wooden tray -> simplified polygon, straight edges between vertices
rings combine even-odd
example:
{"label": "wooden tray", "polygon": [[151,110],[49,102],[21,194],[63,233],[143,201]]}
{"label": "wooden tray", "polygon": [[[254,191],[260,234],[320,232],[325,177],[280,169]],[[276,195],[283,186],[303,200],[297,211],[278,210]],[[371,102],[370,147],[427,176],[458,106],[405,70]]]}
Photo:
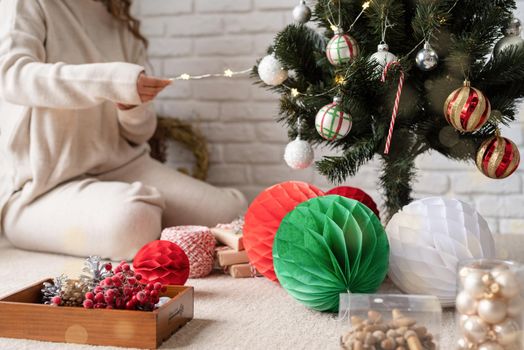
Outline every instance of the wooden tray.
{"label": "wooden tray", "polygon": [[158,309],[150,312],[141,311],[94,309],[86,309],[79,307],[56,307],[40,303],[42,285],[50,278],[37,283],[17,292],[0,299],[0,337],[29,339],[44,341],[127,347],[151,349],[156,349],[164,341],[194,317],[193,302],[194,292],[192,287],[176,286],[168,286],[166,292],[161,296],[168,296],[173,299]]}

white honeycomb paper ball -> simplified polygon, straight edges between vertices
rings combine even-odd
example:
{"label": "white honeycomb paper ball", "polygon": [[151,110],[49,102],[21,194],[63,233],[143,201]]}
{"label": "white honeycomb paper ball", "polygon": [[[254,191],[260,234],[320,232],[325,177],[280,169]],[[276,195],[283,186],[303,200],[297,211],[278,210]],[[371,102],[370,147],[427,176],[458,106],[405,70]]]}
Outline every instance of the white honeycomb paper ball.
{"label": "white honeycomb paper ball", "polygon": [[453,306],[455,301],[457,286],[457,268],[459,261],[467,259],[486,258],[494,258],[496,254],[494,240],[487,223],[471,206],[458,200],[439,197],[431,197],[411,202],[393,216],[386,228],[390,245],[390,262],[389,275],[396,286],[406,293],[413,294],[427,294],[437,296],[440,300],[443,306]]}

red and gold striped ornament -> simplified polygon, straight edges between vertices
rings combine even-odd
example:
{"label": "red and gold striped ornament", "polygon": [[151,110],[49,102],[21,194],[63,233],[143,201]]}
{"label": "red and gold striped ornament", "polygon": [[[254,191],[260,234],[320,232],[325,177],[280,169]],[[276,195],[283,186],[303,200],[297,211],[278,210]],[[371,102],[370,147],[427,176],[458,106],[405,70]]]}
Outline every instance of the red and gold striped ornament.
{"label": "red and gold striped ornament", "polygon": [[473,132],[481,128],[487,121],[491,113],[491,106],[489,101],[483,93],[479,90],[470,86],[470,82],[465,80],[464,86],[452,92],[448,97],[444,105],[444,114],[447,121],[451,125],[456,129],[462,132]]}
{"label": "red and gold striped ornament", "polygon": [[335,34],[332,39],[328,43],[326,49],[326,54],[329,61],[332,65],[337,66],[344,64],[348,62],[358,56],[359,52],[359,48],[358,44],[354,38],[347,34],[344,34],[342,30],[338,28],[335,32]]}
{"label": "red and gold striped ornament", "polygon": [[484,141],[477,152],[476,163],[479,170],[488,177],[495,179],[503,179],[509,176],[518,168],[520,161],[520,154],[518,148],[512,141],[497,134],[497,135]]}
{"label": "red and gold striped ornament", "polygon": [[351,115],[343,111],[342,107],[340,106],[341,98],[337,96],[334,99],[332,103],[325,106],[320,109],[315,118],[315,127],[320,136],[329,141],[338,140],[344,138],[350,131],[352,127],[352,119]]}

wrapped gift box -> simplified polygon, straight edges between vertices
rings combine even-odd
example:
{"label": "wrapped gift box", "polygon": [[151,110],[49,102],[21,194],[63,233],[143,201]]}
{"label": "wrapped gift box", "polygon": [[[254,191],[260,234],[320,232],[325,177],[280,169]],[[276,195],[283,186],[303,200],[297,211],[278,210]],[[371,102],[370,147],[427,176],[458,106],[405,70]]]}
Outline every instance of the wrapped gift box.
{"label": "wrapped gift box", "polygon": [[244,250],[243,240],[242,235],[242,231],[238,231],[233,229],[229,229],[217,227],[211,229],[211,231],[217,241],[223,244],[228,246],[236,251],[240,251]]}
{"label": "wrapped gift box", "polygon": [[224,267],[240,264],[248,263],[249,261],[248,256],[246,251],[236,251],[230,248],[220,247],[216,249],[216,253],[217,259],[219,266]]}
{"label": "wrapped gift box", "polygon": [[248,263],[244,264],[240,264],[229,266],[227,269],[230,275],[235,278],[249,278],[259,276],[259,274],[254,267],[253,267]]}

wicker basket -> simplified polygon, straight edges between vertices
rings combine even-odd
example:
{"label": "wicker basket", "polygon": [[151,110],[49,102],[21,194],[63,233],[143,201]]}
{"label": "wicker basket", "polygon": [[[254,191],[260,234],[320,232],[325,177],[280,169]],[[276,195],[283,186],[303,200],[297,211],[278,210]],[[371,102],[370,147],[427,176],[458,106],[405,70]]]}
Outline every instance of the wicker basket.
{"label": "wicker basket", "polygon": [[197,179],[206,180],[208,172],[209,162],[209,154],[206,141],[203,135],[190,124],[175,118],[159,117],[156,131],[149,143],[151,147],[151,156],[165,164],[167,157],[167,144],[168,140],[172,140],[181,144],[188,148],[195,157],[196,163],[191,174],[188,169],[182,168],[177,170],[190,175]]}

